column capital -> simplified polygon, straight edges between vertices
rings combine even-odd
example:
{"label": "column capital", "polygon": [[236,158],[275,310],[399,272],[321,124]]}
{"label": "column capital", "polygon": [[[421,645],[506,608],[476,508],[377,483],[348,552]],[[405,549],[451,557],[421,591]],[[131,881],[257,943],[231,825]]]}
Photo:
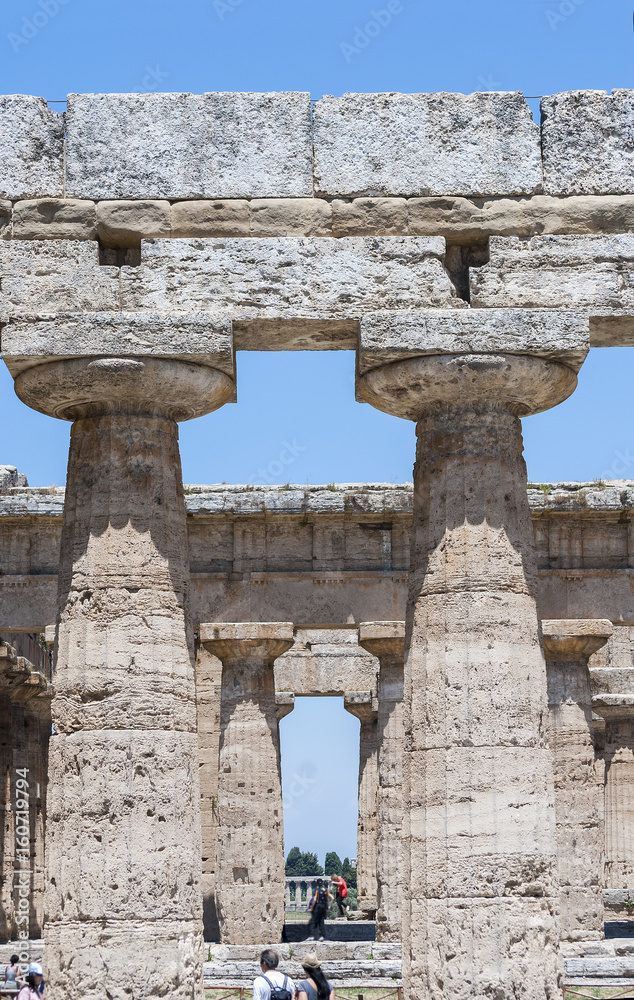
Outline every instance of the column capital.
{"label": "column capital", "polygon": [[291,647],[294,641],[294,625],[289,622],[279,622],[257,623],[205,623],[200,625],[200,642],[224,663],[235,659],[261,661],[271,665],[275,659]]}
{"label": "column capital", "polygon": [[576,375],[589,349],[588,319],[581,314],[561,311],[509,309],[505,310],[435,311],[431,310],[402,314],[367,316],[361,320],[357,388],[357,398],[393,415],[416,421],[437,406],[490,406],[509,410],[518,416],[526,416],[551,408],[566,399],[576,388]]}
{"label": "column capital", "polygon": [[562,620],[542,620],[542,631],[545,657],[549,660],[561,661],[588,660],[590,656],[604,646],[613,633],[612,623],[608,620],[580,619],[581,620],[566,619]]}
{"label": "column capital", "polygon": [[378,717],[378,700],[375,692],[371,691],[349,691],[344,694],[344,709],[359,719],[363,723],[368,723],[376,721]]}
{"label": "column capital", "polygon": [[386,659],[403,660],[405,645],[405,621],[388,622],[367,622],[359,624],[359,645],[381,660]]}
{"label": "column capital", "polygon": [[292,692],[288,692],[276,691],[275,698],[275,704],[276,714],[278,722],[288,715],[294,710],[295,704],[295,694]]}

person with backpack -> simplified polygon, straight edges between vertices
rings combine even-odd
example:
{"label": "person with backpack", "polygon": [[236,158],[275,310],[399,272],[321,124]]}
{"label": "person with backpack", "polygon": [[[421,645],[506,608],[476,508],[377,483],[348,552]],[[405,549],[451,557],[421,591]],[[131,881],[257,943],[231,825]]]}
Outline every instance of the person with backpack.
{"label": "person with backpack", "polygon": [[323,880],[319,877],[316,884],[316,889],[308,908],[311,913],[311,917],[308,940],[318,940],[323,941],[325,938],[325,918],[333,901],[333,897],[324,885]]}
{"label": "person with backpack", "polygon": [[340,917],[345,917],[346,914],[348,891],[347,885],[343,877],[333,874],[331,879],[335,886],[337,891],[336,900]]}
{"label": "person with backpack", "polygon": [[266,949],[261,954],[260,961],[261,975],[255,978],[253,986],[253,1000],[295,1000],[296,988],[292,979],[278,970],[279,956],[273,949]]}

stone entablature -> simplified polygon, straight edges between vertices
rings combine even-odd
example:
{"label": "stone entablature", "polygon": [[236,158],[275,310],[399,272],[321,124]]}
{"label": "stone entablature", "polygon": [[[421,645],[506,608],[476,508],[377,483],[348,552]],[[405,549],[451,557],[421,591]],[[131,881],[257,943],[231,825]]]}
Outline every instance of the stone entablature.
{"label": "stone entablature", "polygon": [[[195,622],[229,620],[289,620],[307,626],[351,625],[362,620],[403,620],[407,584],[412,497],[412,484],[332,484],[328,486],[219,486],[185,486],[190,552],[192,614]],[[634,485],[626,480],[608,483],[556,483],[529,486],[528,494],[536,545],[541,613],[546,618],[603,618],[634,625],[631,581],[634,574]],[[55,598],[64,492],[61,488],[12,488],[0,498],[0,628],[40,632],[55,619]]]}

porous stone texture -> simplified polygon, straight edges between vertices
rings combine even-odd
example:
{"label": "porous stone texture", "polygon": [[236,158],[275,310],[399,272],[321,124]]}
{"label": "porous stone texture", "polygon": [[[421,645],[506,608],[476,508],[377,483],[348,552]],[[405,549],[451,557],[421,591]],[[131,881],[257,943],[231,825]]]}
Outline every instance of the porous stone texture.
{"label": "porous stone texture", "polygon": [[358,799],[357,854],[357,906],[364,917],[373,919],[377,908],[377,841],[378,727],[378,706],[376,698],[371,691],[346,692],[344,699],[344,709],[360,719]]}
{"label": "porous stone texture", "polygon": [[216,898],[221,944],[252,944],[269,938],[281,940],[285,911],[285,885],[279,731],[275,697],[274,660],[293,645],[293,623],[248,623],[229,625],[201,624],[200,637],[207,650],[223,662],[222,681],[218,790],[218,836],[216,862]]}
{"label": "porous stone texture", "polygon": [[378,680],[377,757],[378,775],[376,835],[376,867],[377,887],[376,940],[383,942],[400,942],[402,938],[401,917],[401,902],[404,890],[403,881],[402,835],[403,811],[402,767],[404,748],[403,691],[403,668],[405,633],[404,622],[382,622],[378,623],[362,623],[359,628],[359,644],[378,658],[380,665]]}
{"label": "porous stone texture", "polygon": [[513,237],[495,237],[490,240],[490,262],[484,266],[472,269],[470,276],[471,306],[479,308],[505,307],[536,308],[567,308],[586,311],[590,318],[591,346],[630,345],[634,340],[634,234],[609,235],[540,236],[525,240]]}
{"label": "porous stone texture", "polygon": [[106,247],[124,248],[138,246],[143,238],[154,238],[169,237],[171,233],[170,214],[170,205],[168,201],[153,200],[155,201],[99,201],[96,210],[96,231],[100,241]]}
{"label": "porous stone texture", "polygon": [[[180,238],[241,237],[248,236],[250,231],[250,216],[249,201],[234,199],[236,200],[200,200],[175,202],[171,205],[170,214],[171,236]],[[143,233],[144,238],[149,234]]]}
{"label": "porous stone texture", "polygon": [[315,189],[318,194],[334,196],[491,195],[519,195],[540,192],[542,182],[539,127],[534,123],[526,100],[520,92],[470,94],[345,94],[341,97],[325,96],[316,102],[313,109],[314,133]]}
{"label": "porous stone texture", "polygon": [[94,311],[120,310],[119,289],[119,270],[114,267],[99,267],[98,244],[88,241],[24,240],[0,240],[0,320],[5,321],[7,316],[19,313],[46,313]]}
{"label": "porous stone texture", "polygon": [[17,467],[10,465],[0,465],[0,494],[5,494],[10,487],[28,487],[28,483],[26,475],[18,472]]}
{"label": "porous stone texture", "polygon": [[309,93],[223,93],[219,92],[197,95],[186,93],[122,94],[70,94],[68,98],[66,150],[66,194],[71,197],[102,199],[147,199],[308,197],[312,196],[311,119]]}
{"label": "porous stone texture", "polygon": [[[401,235],[408,233],[408,201],[403,198],[357,198],[351,201],[336,199],[332,201],[332,235],[336,237]],[[439,232],[437,226],[434,231],[420,235],[438,236]]]}
{"label": "porous stone texture", "polygon": [[196,690],[201,802],[203,918],[204,938],[206,942],[219,940],[219,929],[215,893],[216,848],[218,819],[218,779],[222,662],[199,644],[196,651]]}
{"label": "porous stone texture", "polygon": [[16,202],[13,212],[13,238],[29,240],[55,239],[94,240],[97,234],[97,212],[95,203],[91,201],[71,199],[39,199]]}
{"label": "porous stone texture", "polygon": [[560,933],[563,941],[598,939],[603,937],[603,903],[602,898],[604,829],[602,819],[603,809],[598,794],[595,769],[595,755],[588,659],[607,642],[613,631],[610,621],[544,620],[542,624],[544,653],[546,657],[550,727],[550,742],[554,758],[558,864],[560,891]]}
{"label": "porous stone texture", "polygon": [[609,93],[602,91],[570,91],[542,98],[542,149],[545,192],[555,194],[634,194],[634,90],[616,89]]}
{"label": "porous stone texture", "polygon": [[332,209],[330,203],[319,199],[268,199],[264,200],[253,200],[250,204],[250,231],[252,236],[329,236],[331,232]]}
{"label": "porous stone texture", "polygon": [[0,239],[10,239],[12,235],[12,204],[10,201],[0,200]]}
{"label": "porous stone texture", "polygon": [[385,314],[367,314],[361,317],[359,327],[358,371],[360,375],[387,364],[425,355],[474,353],[489,354],[496,352],[514,353],[557,360],[578,372],[589,350],[588,318],[582,313],[547,310],[496,309],[458,312],[435,309]]}
{"label": "porous stone texture", "polygon": [[402,415],[402,395],[409,386],[409,419],[418,419],[404,689],[405,733],[404,778],[405,799],[403,932],[404,978],[409,996],[450,997],[554,995],[557,985],[557,862],[552,755],[548,747],[546,672],[539,641],[536,601],[536,578],[518,410],[531,413],[539,385],[540,407],[561,401],[559,364],[532,357],[471,355],[460,358],[426,357],[384,366],[381,386],[374,385],[384,409]]}
{"label": "porous stone texture", "polygon": [[63,153],[64,117],[49,109],[44,98],[24,95],[0,96],[0,198],[12,200],[45,197],[63,197]]}

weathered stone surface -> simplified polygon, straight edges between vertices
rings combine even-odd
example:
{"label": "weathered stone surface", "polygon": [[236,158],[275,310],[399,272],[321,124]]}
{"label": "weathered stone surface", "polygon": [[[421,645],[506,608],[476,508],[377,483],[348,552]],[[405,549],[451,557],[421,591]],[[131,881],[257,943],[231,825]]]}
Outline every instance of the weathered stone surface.
{"label": "weathered stone surface", "polygon": [[222,667],[221,661],[207,651],[204,646],[198,643],[196,651],[196,692],[200,790],[201,794],[203,923],[205,941],[219,940],[219,929],[215,893],[215,878],[218,813],[218,785],[221,687]]}
{"label": "weathered stone surface", "polygon": [[490,262],[485,266],[472,269],[470,277],[472,307],[567,308],[586,311],[590,318],[591,346],[626,346],[634,343],[634,234],[608,236],[588,235],[544,236],[523,240],[511,237],[495,237],[490,240]]}
{"label": "weathered stone surface", "polygon": [[171,232],[169,201],[100,201],[97,205],[97,235],[104,246],[122,248],[140,245],[141,239],[169,237]]}
{"label": "weathered stone surface", "polygon": [[450,94],[346,94],[339,98],[324,96],[314,106],[315,185],[317,193],[334,196],[453,195],[473,196],[530,194],[542,190],[539,126],[533,122],[529,108],[521,92],[498,93]]}
{"label": "weathered stone surface", "polygon": [[[250,231],[250,213],[248,201],[236,199],[232,200],[206,200],[178,201],[171,205],[170,216],[171,236],[179,238],[242,237],[248,236]],[[144,233],[144,238],[148,235]]]}
{"label": "weathered stone surface", "polygon": [[222,944],[251,944],[271,935],[276,941],[281,935],[284,921],[285,893],[279,731],[275,699],[274,660],[293,645],[293,624],[278,623],[201,624],[200,637],[208,651],[223,661],[218,793],[218,836],[216,862],[216,898]]}
{"label": "weathered stone surface", "polygon": [[63,193],[63,155],[64,117],[49,109],[44,98],[22,95],[0,96],[0,198],[13,199],[47,197],[60,198]]}
{"label": "weathered stone surface", "polygon": [[99,266],[97,243],[88,241],[0,240],[0,319],[6,321],[7,314],[44,312],[48,313],[115,310],[119,310],[119,272],[117,268]]}
{"label": "weathered stone surface", "polygon": [[331,236],[332,211],[330,203],[320,199],[268,199],[264,200],[253,200],[250,204],[250,236],[274,237],[279,236]]}
{"label": "weathered stone surface", "polygon": [[[158,311],[214,309],[237,321],[235,349],[327,349],[333,346],[350,349],[356,345],[357,319],[363,311],[426,307],[465,308],[443,267],[444,241],[438,238],[409,238],[405,237],[329,239],[288,237],[275,239],[161,240],[143,242],[141,267],[121,270],[121,300],[123,309]],[[285,281],[279,281],[280,268]]]}
{"label": "weathered stone surface", "polygon": [[361,375],[377,367],[410,358],[428,355],[514,353],[557,360],[575,370],[579,370],[589,350],[588,319],[583,313],[548,310],[497,309],[460,312],[434,309],[403,313],[363,315],[360,322],[358,370]]}
{"label": "weathered stone surface", "polygon": [[212,93],[197,95],[186,93],[123,94],[70,94],[68,100],[66,152],[66,193],[72,197],[103,199],[153,199],[275,197],[311,197],[312,187],[310,94],[288,93]]}
{"label": "weathered stone surface", "polygon": [[[277,692],[291,692],[303,696],[336,695],[342,696],[357,687],[376,692],[377,678],[377,660],[359,647],[355,628],[323,629],[296,629],[294,646],[277,659],[275,665],[275,684]],[[321,530],[316,526],[314,530],[319,535]],[[336,535],[329,543],[336,542]]]}
{"label": "weathered stone surface", "polygon": [[96,238],[97,231],[95,202],[70,199],[39,199],[18,201],[13,209],[13,238],[29,240],[55,239],[92,240]]}
{"label": "weathered stone surface", "polygon": [[[358,788],[357,863],[357,886],[358,910],[362,918],[373,917],[377,907],[377,801],[378,767],[378,704],[373,691],[349,691],[344,696],[344,708],[360,720]],[[352,919],[352,911],[348,911],[348,919]]]}
{"label": "weathered stone surface", "polygon": [[560,894],[560,931],[563,940],[585,940],[603,937],[603,908],[601,890],[603,879],[603,807],[596,781],[594,740],[588,658],[606,644],[614,629],[609,621],[546,620],[541,623],[547,671],[551,747],[553,751],[555,772],[555,796]]}
{"label": "weathered stone surface", "polygon": [[0,200],[0,239],[10,239],[12,235],[12,204],[10,201]]}
{"label": "weathered stone surface", "polygon": [[106,356],[112,357],[152,357],[177,358],[218,369],[233,378],[235,369],[231,324],[228,319],[208,313],[181,314],[113,313],[84,312],[41,316],[17,316],[4,327],[1,341],[2,357],[14,377],[30,367],[61,358]]}
{"label": "weathered stone surface", "polygon": [[404,890],[403,879],[403,846],[402,841],[403,807],[402,768],[405,743],[403,711],[403,669],[405,634],[405,622],[374,622],[361,624],[359,628],[359,644],[379,658],[380,665],[378,678],[377,763],[376,869],[377,891],[376,936],[380,942],[398,942],[402,940],[401,905]]}
{"label": "weathered stone surface", "polygon": [[541,101],[542,119],[542,150],[544,169],[544,186],[547,193],[558,194],[619,194],[634,193],[634,90],[615,89],[610,94],[603,91],[572,91],[545,97]]}
{"label": "weathered stone surface", "polygon": [[[336,199],[332,201],[332,235],[336,237],[363,236],[404,235],[408,233],[408,201],[403,198],[357,198],[351,201]],[[441,233],[437,227],[425,235],[436,236]]]}

